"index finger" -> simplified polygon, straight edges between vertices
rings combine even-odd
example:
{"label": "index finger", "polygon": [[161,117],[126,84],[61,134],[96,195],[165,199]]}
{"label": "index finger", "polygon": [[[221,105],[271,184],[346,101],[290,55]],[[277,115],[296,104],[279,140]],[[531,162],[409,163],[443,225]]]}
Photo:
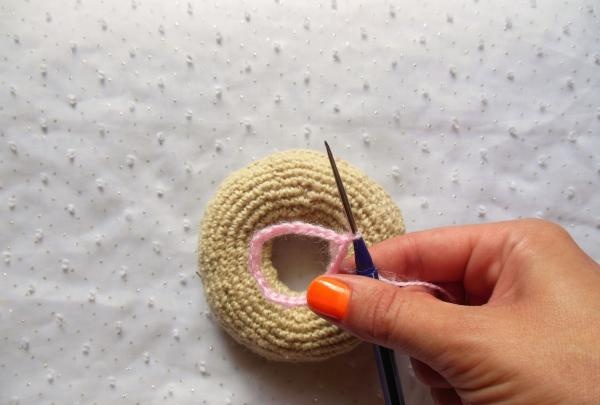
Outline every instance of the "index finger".
{"label": "index finger", "polygon": [[[485,294],[492,290],[499,276],[506,255],[511,251],[510,247],[518,241],[515,231],[520,220],[486,224],[446,227],[411,233],[392,238],[372,246],[369,249],[376,267],[383,273],[392,274],[401,279],[418,280],[436,283],[460,283],[473,292]],[[350,257],[343,268],[354,269],[353,261]]]}

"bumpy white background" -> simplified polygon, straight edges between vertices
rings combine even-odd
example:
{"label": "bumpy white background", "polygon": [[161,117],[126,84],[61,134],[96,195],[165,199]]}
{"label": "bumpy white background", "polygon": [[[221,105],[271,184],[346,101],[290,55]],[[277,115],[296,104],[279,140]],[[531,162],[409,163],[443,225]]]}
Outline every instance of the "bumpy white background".
{"label": "bumpy white background", "polygon": [[[0,4],[0,284],[0,402],[19,404],[161,403],[194,404],[375,404],[378,391],[370,349],[365,345],[350,354],[321,364],[293,365],[267,362],[232,342],[211,319],[196,272],[197,225],[208,200],[226,174],[274,151],[302,147],[322,150],[322,139],[328,139],[339,157],[350,160],[383,185],[403,210],[409,231],[450,224],[472,223],[537,216],[562,223],[589,254],[600,259],[600,7],[595,1],[349,1],[182,1],[136,0],[8,1]],[[405,389],[411,404],[429,403],[427,392],[405,373]]]}

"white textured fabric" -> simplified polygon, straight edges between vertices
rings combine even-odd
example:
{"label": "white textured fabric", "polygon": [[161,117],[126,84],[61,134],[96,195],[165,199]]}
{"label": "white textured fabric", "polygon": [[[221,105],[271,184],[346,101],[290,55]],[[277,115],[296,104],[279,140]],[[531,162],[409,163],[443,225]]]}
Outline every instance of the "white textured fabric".
{"label": "white textured fabric", "polygon": [[[214,404],[374,404],[378,389],[369,346],[324,364],[298,365],[269,363],[234,344],[210,318],[196,271],[197,225],[207,201],[227,173],[273,151],[299,147],[322,149],[323,138],[329,140],[337,156],[351,161],[384,186],[404,211],[408,232],[436,226],[538,216],[561,222],[592,257],[600,258],[600,63],[598,3],[591,1],[419,1],[384,2],[200,1],[119,0],[5,1],[0,4],[0,211],[1,296],[0,301],[0,403],[38,404],[143,403]],[[426,392],[403,370],[409,404],[429,403]]]}

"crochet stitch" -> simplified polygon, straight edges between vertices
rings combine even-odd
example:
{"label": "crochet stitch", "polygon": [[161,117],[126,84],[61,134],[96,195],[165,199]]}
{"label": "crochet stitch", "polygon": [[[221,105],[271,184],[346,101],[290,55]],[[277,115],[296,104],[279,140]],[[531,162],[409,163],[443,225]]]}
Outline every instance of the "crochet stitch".
{"label": "crochet stitch", "polygon": [[[359,343],[355,337],[317,316],[304,306],[288,308],[267,300],[262,294],[259,285],[248,270],[249,245],[252,237],[257,231],[282,222],[301,221],[337,230],[347,230],[347,223],[327,158],[324,154],[306,150],[292,150],[274,154],[233,173],[222,183],[213,199],[207,207],[202,221],[199,242],[199,273],[203,282],[206,299],[219,322],[234,339],[262,356],[273,360],[299,362],[321,360],[349,351]],[[405,233],[400,211],[381,187],[341,159],[338,166],[346,187],[358,227],[364,231],[363,237],[368,245]],[[277,270],[271,261],[272,243],[268,240],[263,246],[260,263],[265,281],[275,293],[293,297],[302,297],[302,293],[291,290],[278,279]]]}

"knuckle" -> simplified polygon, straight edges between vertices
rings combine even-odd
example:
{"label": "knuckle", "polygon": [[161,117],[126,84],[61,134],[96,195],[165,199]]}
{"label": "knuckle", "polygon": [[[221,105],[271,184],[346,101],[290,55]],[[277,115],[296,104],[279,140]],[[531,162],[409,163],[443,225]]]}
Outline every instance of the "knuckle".
{"label": "knuckle", "polygon": [[531,219],[520,220],[516,232],[514,232],[511,238],[514,246],[520,248],[514,251],[525,251],[536,250],[540,248],[552,246],[557,243],[562,243],[573,240],[568,232],[559,224],[543,219]]}
{"label": "knuckle", "polygon": [[402,323],[402,318],[406,317],[408,302],[402,295],[399,288],[384,288],[374,299],[371,307],[369,316],[370,322],[368,333],[371,338],[387,347],[396,347],[402,344],[398,328]]}
{"label": "knuckle", "polygon": [[436,377],[432,370],[428,368],[428,367],[413,360],[411,362],[411,366],[414,373],[418,380],[424,384],[432,387],[437,385],[439,378]]}
{"label": "knuckle", "polygon": [[404,253],[404,261],[405,259],[404,269],[409,269],[413,272],[415,277],[420,278],[422,277],[423,270],[422,256],[419,251],[419,245],[415,237],[411,232],[407,234],[403,235],[403,240],[407,247]]}
{"label": "knuckle", "polygon": [[555,236],[569,236],[569,233],[560,225],[554,222],[548,220],[535,218],[522,220],[522,221],[528,234],[532,235]]}

